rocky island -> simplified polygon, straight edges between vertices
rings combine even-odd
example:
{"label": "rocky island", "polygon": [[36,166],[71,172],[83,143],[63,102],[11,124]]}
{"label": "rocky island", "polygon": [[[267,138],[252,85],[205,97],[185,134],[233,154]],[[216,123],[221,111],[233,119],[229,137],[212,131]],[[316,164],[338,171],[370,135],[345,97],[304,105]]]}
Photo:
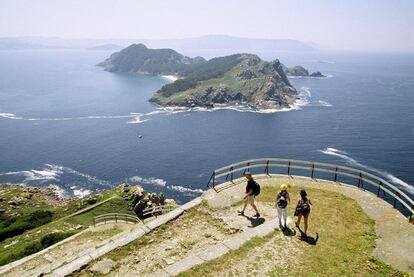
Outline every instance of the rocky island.
{"label": "rocky island", "polygon": [[321,73],[322,72],[317,71],[310,74],[308,70],[301,66],[297,66],[289,67],[283,66],[283,69],[286,75],[290,77],[305,77],[322,78],[327,77]]}
{"label": "rocky island", "polygon": [[173,75],[179,79],[164,86],[151,97],[149,101],[161,106],[187,107],[192,108],[196,107],[211,108],[218,106],[235,105],[257,110],[266,109],[279,109],[290,108],[298,98],[298,93],[286,76],[324,77],[320,72],[310,74],[305,68],[298,66],[289,69],[278,60],[268,62],[260,59],[257,55],[244,53],[214,58],[207,61],[201,57],[190,58],[170,49],[148,49],[144,44],[134,44],[118,52],[114,53],[107,60],[97,65],[105,67],[105,70],[112,72],[124,72],[157,75]]}

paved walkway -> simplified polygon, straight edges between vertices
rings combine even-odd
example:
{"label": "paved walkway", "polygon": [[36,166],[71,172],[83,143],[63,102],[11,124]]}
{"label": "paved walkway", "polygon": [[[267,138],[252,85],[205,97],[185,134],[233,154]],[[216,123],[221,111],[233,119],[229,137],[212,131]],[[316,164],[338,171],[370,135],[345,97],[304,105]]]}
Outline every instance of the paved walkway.
{"label": "paved walkway", "polygon": [[[377,236],[376,245],[373,254],[383,261],[398,269],[414,273],[414,225],[408,222],[407,218],[382,199],[370,192],[346,184],[317,179],[312,179],[305,177],[281,175],[270,175],[256,175],[255,178],[262,186],[270,186],[279,185],[283,183],[293,186],[298,186],[306,188],[313,188],[326,190],[340,193],[356,201],[368,216],[375,221],[375,225]],[[241,200],[245,186],[245,178],[240,178],[231,183],[225,183],[217,187],[218,193],[213,190],[207,191],[203,196],[208,202],[211,207],[217,208],[221,208],[229,206],[236,202]]]}
{"label": "paved walkway", "polygon": [[224,255],[231,250],[235,250],[241,247],[247,241],[254,237],[263,237],[270,233],[279,228],[278,219],[274,218],[254,228],[250,228],[250,230],[245,232],[239,233],[228,239],[224,241],[205,249],[202,249],[197,253],[187,257],[175,263],[157,271],[150,275],[152,277],[175,276],[182,272],[188,270],[194,266],[213,260],[220,257]]}

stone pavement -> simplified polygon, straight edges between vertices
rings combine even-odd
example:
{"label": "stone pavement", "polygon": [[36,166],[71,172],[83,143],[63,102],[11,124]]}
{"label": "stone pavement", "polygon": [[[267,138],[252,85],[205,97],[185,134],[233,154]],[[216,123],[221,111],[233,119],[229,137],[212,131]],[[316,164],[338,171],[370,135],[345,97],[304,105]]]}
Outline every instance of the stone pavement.
{"label": "stone pavement", "polygon": [[175,263],[157,271],[152,274],[151,277],[170,276],[175,276],[182,272],[186,271],[192,267],[202,263],[210,261],[220,257],[224,255],[231,250],[239,249],[243,244],[249,240],[254,237],[263,237],[270,233],[279,228],[278,219],[274,218],[258,226],[247,231],[240,233],[235,234],[234,236],[220,243],[205,249],[201,249],[198,253],[188,256],[181,260]]}
{"label": "stone pavement", "polygon": [[[297,186],[305,188],[312,188],[326,190],[340,193],[356,201],[370,218],[375,221],[375,227],[377,236],[376,245],[373,254],[386,263],[398,269],[414,273],[414,224],[409,223],[406,217],[388,203],[374,194],[357,187],[342,183],[337,183],[330,181],[299,176],[277,175],[270,175],[261,174],[254,177],[259,182],[261,186],[275,186],[283,183],[292,186]],[[227,207],[242,199],[245,186],[245,178],[240,178],[233,181],[233,183],[227,182],[216,187],[218,193],[212,189],[204,193],[203,198],[207,200],[210,206],[216,208],[222,208]]]}

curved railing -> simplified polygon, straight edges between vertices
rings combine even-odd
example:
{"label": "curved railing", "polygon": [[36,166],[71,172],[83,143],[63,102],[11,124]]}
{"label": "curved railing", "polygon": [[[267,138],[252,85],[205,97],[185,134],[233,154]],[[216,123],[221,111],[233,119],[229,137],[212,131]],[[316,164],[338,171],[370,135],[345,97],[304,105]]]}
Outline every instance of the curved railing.
{"label": "curved railing", "polygon": [[95,226],[99,224],[99,223],[103,223],[105,224],[111,222],[115,222],[115,223],[119,222],[132,223],[137,223],[141,221],[139,218],[133,215],[128,214],[114,213],[106,213],[108,214],[99,215],[94,217],[93,220],[93,225]]}
{"label": "curved railing", "polygon": [[[292,170],[301,171],[309,171],[312,180],[317,172],[327,175],[332,174],[334,182],[339,182],[340,175],[344,177],[357,182],[356,187],[363,188],[368,184],[374,188],[371,192],[375,193],[379,198],[382,193],[382,197],[392,203],[394,208],[397,208],[397,201],[404,210],[399,209],[401,212],[408,211],[410,222],[414,213],[414,200],[404,192],[387,181],[370,172],[365,171],[355,168],[326,163],[305,161],[301,160],[294,160],[278,158],[262,158],[249,160],[236,163],[214,170],[207,185],[209,188],[213,188],[224,179],[232,182],[237,172],[242,172],[241,176],[247,171],[264,169],[264,173],[270,175],[271,169],[284,169],[287,175],[292,175]],[[303,174],[298,174],[295,171],[295,175],[306,176]],[[352,185],[352,182],[345,182],[348,183]],[[324,179],[330,180],[325,177]]]}

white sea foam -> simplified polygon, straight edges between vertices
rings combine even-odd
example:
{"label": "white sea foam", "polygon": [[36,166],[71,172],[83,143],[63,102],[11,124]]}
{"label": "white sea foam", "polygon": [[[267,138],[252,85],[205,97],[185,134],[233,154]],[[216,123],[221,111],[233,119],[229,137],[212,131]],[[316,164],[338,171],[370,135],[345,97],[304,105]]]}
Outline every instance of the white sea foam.
{"label": "white sea foam", "polygon": [[23,183],[34,182],[42,183],[51,182],[60,182],[60,177],[64,174],[71,174],[79,176],[83,178],[92,183],[99,185],[108,187],[112,185],[110,182],[102,180],[94,176],[88,174],[82,173],[71,168],[58,165],[50,164],[46,164],[43,168],[39,170],[35,169],[18,171],[12,172],[0,173],[0,176],[6,176],[15,175],[20,176],[25,179],[22,180]]}
{"label": "white sea foam", "polygon": [[88,195],[92,194],[92,191],[88,189],[76,188],[74,189],[73,190],[73,195],[77,198],[81,198]]}
{"label": "white sea foam", "polygon": [[[99,179],[98,177],[88,174],[77,171],[69,167],[66,167],[60,166],[62,169],[64,173],[66,173],[76,175],[84,178],[90,182],[98,185],[105,186],[111,186],[111,183],[108,181]],[[52,166],[57,166],[55,165],[51,165],[47,164],[45,165]]]}
{"label": "white sea foam", "polygon": [[152,112],[151,112],[146,114],[138,113],[131,113],[128,115],[96,115],[76,117],[68,117],[46,118],[38,118],[32,117],[26,118],[18,116],[12,113],[0,113],[0,117],[17,120],[36,121],[65,121],[78,120],[101,119],[113,119],[132,118],[132,120],[128,123],[141,123],[146,121],[149,119],[142,119],[142,116],[156,114]]}
{"label": "white sea foam", "polygon": [[57,185],[53,184],[49,185],[49,187],[53,188],[56,192],[60,198],[68,198],[69,195],[68,195],[67,191],[66,191],[61,187]]}
{"label": "white sea foam", "polygon": [[19,120],[23,118],[20,117],[17,117],[15,114],[11,113],[0,113],[0,117],[11,119]]}
{"label": "white sea foam", "polygon": [[158,186],[165,187],[167,182],[165,180],[158,178],[151,177],[147,178],[146,178],[139,176],[134,176],[129,178],[129,180],[132,182],[148,184]]}
{"label": "white sea foam", "polygon": [[48,166],[40,170],[35,170],[35,169],[19,171],[15,172],[9,172],[0,174],[0,176],[15,175],[19,175],[23,177],[24,177],[23,183],[24,182],[38,181],[42,182],[51,181],[58,181],[59,176],[63,173],[62,169],[58,167],[54,167]]}
{"label": "white sea foam", "polygon": [[320,100],[317,101],[317,106],[330,107],[334,106],[330,103],[326,101]]}
{"label": "white sea foam", "polygon": [[414,194],[414,187],[405,182],[397,177],[385,171],[380,170],[363,164],[359,162],[350,156],[351,155],[346,152],[338,149],[328,147],[322,150],[318,150],[318,151],[327,155],[330,155],[339,157],[343,159],[349,163],[369,170],[376,173],[381,176],[386,178],[389,181],[394,184],[408,192]]}
{"label": "white sea foam", "polygon": [[180,192],[185,193],[203,193],[203,190],[199,189],[193,189],[177,185],[172,185],[167,187],[171,190]]}

